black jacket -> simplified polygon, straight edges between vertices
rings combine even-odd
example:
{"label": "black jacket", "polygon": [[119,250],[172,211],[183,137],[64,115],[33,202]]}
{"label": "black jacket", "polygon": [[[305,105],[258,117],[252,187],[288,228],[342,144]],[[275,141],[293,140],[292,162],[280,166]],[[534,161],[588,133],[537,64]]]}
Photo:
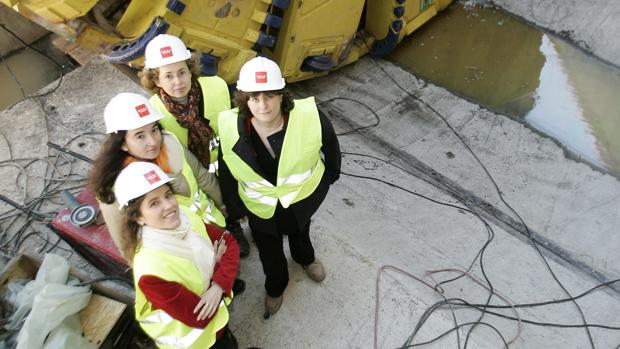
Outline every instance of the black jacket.
{"label": "black jacket", "polygon": [[[286,210],[292,210],[300,229],[305,226],[323,201],[332,183],[339,179],[341,164],[341,155],[338,140],[330,120],[319,110],[322,136],[322,151],[325,167],[325,171],[319,184],[313,193],[304,199],[289,206]],[[252,225],[258,227],[263,231],[276,231],[275,218],[262,219],[252,214],[245,206],[238,194],[238,183],[232,175],[222,157],[221,150],[218,157],[220,186],[230,219],[238,219],[246,215],[252,220]],[[244,118],[238,118],[238,125],[239,139],[232,149],[240,158],[258,174],[265,178],[267,178],[257,159],[257,153],[252,141],[252,136],[249,132]],[[285,124],[283,130],[267,137],[276,156],[276,160],[279,160],[287,125]]]}

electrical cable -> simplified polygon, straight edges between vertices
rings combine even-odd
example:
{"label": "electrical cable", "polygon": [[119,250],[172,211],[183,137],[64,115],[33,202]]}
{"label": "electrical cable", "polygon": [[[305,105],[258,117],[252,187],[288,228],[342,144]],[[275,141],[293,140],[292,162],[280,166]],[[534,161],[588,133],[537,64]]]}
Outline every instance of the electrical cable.
{"label": "electrical cable", "polygon": [[409,345],[401,347],[398,349],[405,348],[410,348],[430,344],[450,333],[457,330],[462,327],[472,325],[483,325],[488,327],[492,329],[499,336],[503,343],[505,348],[509,348],[508,343],[499,330],[494,326],[485,322],[475,321],[476,322],[471,322],[460,324],[448,330],[441,334],[437,337],[431,340],[424,342]]}
{"label": "electrical cable", "polygon": [[[452,126],[445,117],[429,104],[402,86],[380,65],[373,59],[372,61],[376,64],[379,69],[383,71],[390,80],[404,92],[425,106],[439,117],[450,130],[459,140],[473,157],[483,170],[493,185],[502,203],[514,213],[525,229],[525,232],[520,232],[528,238],[532,245],[539,254],[552,277],[569,298],[573,298],[571,294],[557,276],[540,250],[537,241],[533,239],[529,228],[523,219],[510,204],[507,203],[497,183],[486,167],[471,148],[460,135]],[[573,299],[573,303],[578,311],[583,323],[587,323],[585,315],[577,302]],[[586,326],[585,330],[592,348],[595,349],[593,338],[588,328]]]}
{"label": "electrical cable", "polygon": [[375,116],[376,122],[370,125],[357,127],[353,127],[348,120],[344,120],[347,123],[354,128],[345,132],[335,134],[338,136],[342,136],[354,133],[362,130],[377,127],[380,123],[380,119],[376,112],[366,104],[360,101],[349,98],[343,97],[334,97],[317,103],[317,107],[323,104],[332,102],[337,100],[341,100],[353,102],[359,104],[367,109]]}
{"label": "electrical cable", "polygon": [[[402,187],[393,183],[378,178],[354,174],[343,171],[341,171],[341,174],[357,178],[377,181],[389,186],[402,190],[410,194],[427,200],[437,204],[462,210],[473,214],[481,220],[489,232],[489,237],[483,246],[479,251],[469,267],[468,270],[471,268],[480,255],[481,259],[484,251],[490,243],[495,233],[492,233],[492,229],[485,220],[476,213],[466,208],[448,203],[442,202]],[[492,289],[492,286],[484,271],[482,261],[481,262],[481,266],[485,279],[489,285],[489,288]],[[376,318],[375,323],[375,331],[378,331],[378,321]],[[377,344],[377,332],[375,332],[375,344]],[[378,314],[377,310],[380,305],[376,305],[376,310],[375,315]],[[414,337],[410,337],[408,341],[412,340]],[[490,296],[487,301],[487,304],[490,300]],[[439,282],[438,285],[442,285]]]}
{"label": "electrical cable", "polygon": [[[476,255],[467,270],[470,270],[478,259],[480,257],[481,270],[490,288],[492,289],[492,285],[485,272],[483,262],[483,253],[492,240],[495,234],[490,226],[482,216],[468,209],[462,207],[454,206],[454,207],[474,214],[485,226],[488,232],[489,236],[486,242]],[[436,187],[436,185],[425,179],[421,178],[402,168],[384,160],[374,157],[374,158],[385,162],[400,169],[409,174],[421,179],[430,184]],[[362,105],[372,112],[377,120],[381,120],[372,108],[361,102],[350,99],[345,99],[348,100],[354,101]],[[354,128],[352,131],[358,131],[379,125],[379,121],[374,125]],[[448,192],[458,199],[461,203],[465,204],[465,200],[456,193]],[[454,281],[460,278],[462,276],[459,276],[452,279],[443,281],[443,283]],[[460,338],[457,330],[457,344],[460,349]],[[349,153],[350,154],[365,156],[365,154]],[[466,338],[466,345],[471,331],[471,329]],[[487,305],[491,299],[491,293],[487,301]],[[418,195],[418,193],[407,191],[411,194]],[[482,321],[482,314],[478,321]],[[436,201],[432,201],[441,204],[443,203]],[[328,100],[321,103],[324,103],[331,100]],[[346,152],[342,152],[342,154],[346,154]],[[346,132],[342,134],[349,134]],[[386,185],[387,182],[383,181]],[[404,190],[403,188],[399,187],[399,188]],[[423,197],[429,199],[431,198]],[[334,100],[339,98],[335,98]]]}
{"label": "electrical cable", "polygon": [[[555,276],[542,253],[536,245],[540,243],[534,239],[529,232],[529,229],[523,220],[514,209],[507,203],[503,197],[500,189],[495,181],[486,168],[477,157],[474,152],[474,154],[472,154],[479,164],[483,168],[487,175],[493,183],[495,189],[503,203],[518,217],[525,228],[534,247],[535,246],[538,253],[543,259],[545,263],[548,267],[547,268],[553,276]],[[382,182],[387,185],[392,186],[397,186],[390,183],[377,178],[370,177],[366,176],[356,175],[348,173],[342,173],[348,175],[355,177],[368,179],[375,180]],[[581,319],[583,323],[581,326],[586,328],[590,344],[594,349],[594,344],[587,325],[589,325],[585,319],[585,315],[583,315]],[[446,123],[453,133],[455,133],[466,147],[471,154],[473,151],[464,141],[446,120],[443,118],[442,120]],[[576,297],[574,297],[569,293],[567,292],[568,298],[563,301],[571,301],[577,306],[580,311],[580,315],[583,314],[579,306],[575,301]],[[365,154],[361,154],[349,153],[352,154],[371,157],[376,159],[387,163],[398,168],[398,166],[390,162],[370,155]],[[608,282],[596,286],[589,291],[579,296],[581,297],[598,288],[599,288],[610,284],[614,282]],[[425,105],[433,110],[436,114],[440,115],[436,110],[423,101],[420,101]],[[392,78],[395,83],[400,88],[410,95],[413,95],[410,93],[401,86]],[[376,117],[378,117],[374,111],[359,101],[354,101],[363,105],[372,112],[373,112]],[[356,131],[367,128],[372,127],[372,125],[368,126],[361,127],[352,131]],[[487,303],[484,305],[485,309],[478,309],[481,310],[486,310],[486,307],[494,307]],[[450,193],[448,190],[448,193],[458,198],[460,197],[454,193]],[[383,71],[387,75],[391,77],[383,68],[379,66]],[[557,277],[554,277],[555,281],[561,283]],[[401,189],[413,194],[411,191],[401,188]],[[419,176],[415,176],[418,178],[427,181]],[[419,100],[414,94],[413,97],[417,100]],[[484,252],[482,249],[479,253],[479,255]],[[376,344],[376,333],[375,331],[375,346]],[[409,171],[404,171],[412,175]],[[481,322],[481,317],[477,320]],[[444,282],[449,282],[453,280],[449,280]],[[441,188],[440,189],[445,191],[445,189]],[[343,152],[344,155],[347,152]],[[565,288],[563,288],[566,294]],[[325,101],[321,103],[328,102]],[[416,193],[413,195],[418,195]],[[401,170],[405,170],[401,168]]]}
{"label": "electrical cable", "polygon": [[486,313],[507,319],[511,320],[515,320],[534,325],[549,327],[566,328],[597,328],[609,330],[620,331],[620,326],[616,326],[597,324],[586,323],[582,324],[564,324],[545,322],[535,321],[521,318],[517,318],[506,315],[488,310],[484,310],[477,306],[469,303],[461,299],[456,299],[462,304],[456,303],[450,303],[454,306],[462,305],[476,309],[482,311]]}
{"label": "electrical cable", "polygon": [[90,280],[84,281],[74,285],[72,285],[77,287],[91,285],[91,284],[96,283],[108,281],[121,281],[127,284],[132,288],[134,288],[134,286],[132,282],[126,278],[121,277],[117,276],[103,276],[105,277],[101,277]]}

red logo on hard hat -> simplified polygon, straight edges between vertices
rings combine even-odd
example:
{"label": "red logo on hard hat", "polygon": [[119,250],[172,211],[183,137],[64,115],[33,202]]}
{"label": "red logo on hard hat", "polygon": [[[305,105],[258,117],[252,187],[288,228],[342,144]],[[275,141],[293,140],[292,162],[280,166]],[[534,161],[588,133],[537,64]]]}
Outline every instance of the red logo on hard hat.
{"label": "red logo on hard hat", "polygon": [[166,58],[174,56],[172,50],[170,46],[167,46],[165,47],[160,48],[160,51],[162,58]]}
{"label": "red logo on hard hat", "polygon": [[144,104],[142,104],[135,107],[135,108],[140,118],[150,115],[150,113],[146,105]]}
{"label": "red logo on hard hat", "polygon": [[259,72],[255,72],[255,82],[258,83],[267,83],[267,72],[265,71],[261,71]]}
{"label": "red logo on hard hat", "polygon": [[152,170],[144,174],[145,179],[150,183],[148,184],[153,184],[161,180],[157,173],[156,174],[155,170]]}

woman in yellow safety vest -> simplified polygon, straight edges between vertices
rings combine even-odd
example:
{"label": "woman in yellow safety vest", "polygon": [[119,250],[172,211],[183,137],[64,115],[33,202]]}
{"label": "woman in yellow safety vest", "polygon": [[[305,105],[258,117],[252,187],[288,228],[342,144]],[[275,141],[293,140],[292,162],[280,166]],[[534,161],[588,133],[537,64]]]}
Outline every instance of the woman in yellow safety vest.
{"label": "woman in yellow safety vest", "polygon": [[279,310],[288,281],[287,261],[283,251],[282,236],[287,233],[292,258],[303,267],[312,280],[319,282],[325,278],[325,272],[321,263],[315,256],[309,234],[310,220],[326,196],[330,185],[339,178],[341,161],[337,137],[329,120],[318,110],[313,98],[295,100],[284,90],[285,82],[277,63],[262,57],[256,57],[244,64],[241,69],[234,101],[238,108],[220,113],[218,124],[220,135],[220,183],[229,215],[233,218],[247,215],[266,278],[265,318]]}
{"label": "woman in yellow safety vest", "polygon": [[170,185],[174,181],[155,164],[148,162],[133,162],[123,169],[116,179],[114,192],[123,215],[122,232],[122,249],[133,267],[135,290],[135,316],[141,327],[155,342],[159,348],[237,348],[237,341],[227,326],[229,318],[227,307],[232,297],[231,288],[236,275],[239,261],[237,243],[225,230],[213,225],[207,225],[192,211],[179,205]]}
{"label": "woman in yellow safety vest", "polygon": [[[159,34],[146,45],[144,69],[139,73],[142,85],[146,90],[153,94],[150,100],[154,108],[164,116],[159,122],[164,129],[174,134],[202,163],[209,171],[217,175],[219,142],[217,135],[217,117],[220,111],[230,109],[230,98],[227,84],[224,80],[216,76],[200,76],[200,60],[197,54],[192,55],[185,45],[178,37],[165,34]],[[240,246],[241,256],[245,258],[249,253],[250,247],[237,220],[227,220],[227,229],[232,232]]]}
{"label": "woman in yellow safety vest", "polygon": [[149,161],[157,164],[168,174],[177,179],[172,185],[180,203],[198,213],[204,221],[225,227],[225,218],[221,211],[224,207],[218,182],[214,174],[208,172],[202,165],[177,139],[173,134],[161,130],[158,122],[163,116],[155,110],[144,96],[133,93],[120,93],[109,101],[104,112],[104,119],[108,135],[98,156],[91,172],[89,185],[98,198],[103,216],[111,236],[116,245],[120,247],[120,215],[113,191],[114,182],[123,168],[134,161]]}

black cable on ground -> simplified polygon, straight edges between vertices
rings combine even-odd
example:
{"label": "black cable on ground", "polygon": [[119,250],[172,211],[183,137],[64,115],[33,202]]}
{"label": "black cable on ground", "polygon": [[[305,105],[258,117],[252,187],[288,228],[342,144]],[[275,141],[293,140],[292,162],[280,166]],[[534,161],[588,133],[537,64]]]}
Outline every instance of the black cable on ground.
{"label": "black cable on ground", "polygon": [[481,325],[486,326],[492,329],[499,336],[503,343],[505,348],[509,348],[508,344],[506,340],[498,329],[492,325],[484,322],[476,321],[475,322],[471,322],[460,324],[456,326],[441,334],[437,337],[428,341],[409,345],[401,347],[398,349],[405,348],[410,348],[430,344],[435,342],[446,335],[454,331],[458,331],[461,327],[473,325]]}
{"label": "black cable on ground", "polygon": [[[478,214],[466,208],[452,205],[455,208],[466,211],[475,215],[485,226],[489,234],[489,236],[486,242],[476,255],[468,268],[469,271],[478,259],[480,256],[480,261],[482,273],[490,288],[492,290],[492,285],[484,269],[483,258],[484,251],[494,237],[494,233],[492,229],[485,219]],[[375,124],[367,126],[353,128],[352,130],[340,134],[338,135],[343,135],[369,128],[377,126],[380,122],[380,118],[372,108],[362,102],[356,100],[345,98],[337,97],[320,103],[325,103],[334,100],[342,99],[355,102],[363,106],[367,109],[370,110],[377,120]],[[367,156],[387,163],[400,169],[409,174],[421,179],[430,184],[432,183],[413,174],[398,166],[379,158],[364,154],[342,152],[343,155],[347,154],[363,156]],[[464,200],[456,193],[450,193],[462,203],[465,204]],[[440,284],[447,283],[459,279],[462,275],[449,280],[442,281]],[[422,197],[439,204],[445,204],[438,201],[435,201],[427,197],[423,196]],[[460,338],[457,330],[457,343],[460,349]],[[490,302],[492,293],[491,292],[487,300],[487,304]],[[471,329],[467,336],[465,346],[466,347]],[[408,191],[410,194],[419,195],[418,193]],[[483,314],[481,314],[480,320],[481,322]],[[387,181],[382,182],[389,185]],[[351,174],[347,175],[356,176]],[[405,190],[401,187],[398,188]],[[368,177],[369,179],[373,177]]]}
{"label": "black cable on ground", "polygon": [[[540,250],[536,241],[532,237],[528,227],[523,219],[510,204],[507,203],[504,198],[498,185],[486,167],[470,147],[459,134],[450,124],[444,116],[427,103],[411,92],[406,89],[401,85],[380,65],[373,59],[372,61],[376,64],[379,69],[383,71],[390,80],[403,91],[416,100],[424,105],[437,115],[460,141],[484,171],[487,176],[492,183],[501,200],[518,218],[526,230],[522,233],[528,238],[539,255],[542,259],[549,272],[558,285],[559,285],[568,297],[569,299],[573,299],[573,303],[577,309],[584,324],[588,323],[579,304],[575,301],[570,293],[559,279]],[[595,349],[594,341],[588,327],[585,328],[591,347]]]}
{"label": "black cable on ground", "polygon": [[[490,243],[494,236],[493,230],[483,217],[472,211],[464,208],[458,208],[473,214],[483,222],[488,232],[489,236],[486,242],[478,252],[468,268],[469,271],[480,257],[481,269],[484,277],[490,289],[493,289],[490,281],[486,274],[483,263],[483,255],[486,248]],[[364,103],[356,100],[341,97],[337,97],[318,103],[321,104],[340,99],[355,102],[363,106],[371,112],[375,117],[377,121],[375,124],[360,127],[356,127],[349,131],[337,135],[344,135],[377,126],[380,122],[380,118],[374,110]],[[451,282],[459,279],[462,275],[451,279],[442,281],[440,284]],[[461,203],[465,204],[464,200],[456,193],[452,193]],[[460,348],[460,339],[459,332],[456,330],[458,348]],[[466,347],[473,326],[467,334],[465,346]],[[487,304],[490,303],[492,292],[491,292],[486,302]],[[390,164],[399,168],[405,172],[413,175],[408,171],[390,163]],[[481,321],[484,314],[483,312],[478,320]],[[412,340],[413,336],[410,337],[407,341]],[[456,323],[456,320],[454,313],[453,314],[452,314]],[[410,192],[412,194],[416,195],[418,193]],[[378,158],[374,158],[379,160],[386,161]],[[355,154],[358,155],[363,156],[363,154]],[[427,183],[432,184],[426,180]],[[347,152],[343,152],[344,155]],[[436,203],[441,203],[437,201]]]}
{"label": "black cable on ground", "polygon": [[90,285],[94,283],[97,283],[107,281],[121,281],[125,283],[131,287],[132,288],[134,287],[133,283],[129,280],[125,278],[117,276],[103,276],[105,277],[101,277],[90,280],[84,281],[74,285],[72,286],[85,286]]}
{"label": "black cable on ground", "polygon": [[[472,154],[476,159],[481,167],[483,167],[487,175],[493,183],[496,190],[500,196],[500,198],[505,205],[518,216],[521,222],[526,229],[526,232],[529,233],[527,226],[523,220],[514,209],[507,203],[503,197],[501,192],[497,184],[488,171],[475,154]],[[554,274],[543,255],[540,251],[537,246],[538,242],[530,236],[532,242],[539,254],[543,259],[549,270],[552,274],[554,276]],[[585,327],[588,334],[588,339],[590,340],[590,344],[594,347],[593,341],[588,328],[588,324],[585,319],[585,316],[582,316],[583,325],[580,326]],[[441,118],[451,129],[457,136],[461,140],[471,153],[474,153],[469,146],[461,139],[456,131],[449,124],[445,118]],[[350,175],[356,177],[377,180],[391,186],[395,186],[390,183],[376,178],[356,175],[345,173],[345,175]],[[572,301],[580,309],[578,305],[575,301],[576,297],[572,297],[569,292],[568,294],[569,298],[563,301]],[[590,290],[590,292],[596,289],[607,285],[613,282],[608,282],[597,286]],[[400,86],[396,81],[394,81],[397,85],[407,93],[416,99],[420,100]],[[441,117],[443,117],[435,110],[422,100],[421,102],[430,108]],[[378,160],[383,161],[393,166],[398,167],[390,162],[374,157],[374,158]],[[483,307],[483,309],[478,310],[486,310],[486,307],[493,307],[488,304],[488,300],[487,302]],[[355,131],[370,127],[365,125],[365,127],[361,127],[354,130]],[[378,117],[374,111],[365,105],[367,109],[371,110],[375,115],[378,119]],[[356,155],[373,157],[366,154],[356,154]],[[555,276],[554,278],[556,282],[561,283]],[[389,75],[381,66],[380,68],[389,76]],[[458,195],[453,195],[456,193],[449,193],[458,198]],[[482,317],[477,320],[481,321]],[[587,294],[587,292],[579,296]],[[358,102],[362,105],[364,103]],[[444,282],[450,282],[450,280]],[[404,189],[402,190],[409,191]],[[347,134],[350,132],[346,132]],[[408,171],[404,171],[408,173]],[[415,177],[420,178],[418,176]],[[480,253],[482,253],[482,249]]]}
{"label": "black cable on ground", "polygon": [[[375,123],[366,126],[354,127],[350,130],[340,133],[335,134],[338,136],[342,136],[351,134],[362,130],[377,127],[380,123],[380,119],[376,112],[370,107],[366,104],[360,101],[349,98],[343,97],[334,97],[317,103],[317,106],[339,100],[342,100],[356,103],[362,106],[371,112],[371,114],[375,117],[376,121]],[[350,123],[346,119],[345,122]]]}

